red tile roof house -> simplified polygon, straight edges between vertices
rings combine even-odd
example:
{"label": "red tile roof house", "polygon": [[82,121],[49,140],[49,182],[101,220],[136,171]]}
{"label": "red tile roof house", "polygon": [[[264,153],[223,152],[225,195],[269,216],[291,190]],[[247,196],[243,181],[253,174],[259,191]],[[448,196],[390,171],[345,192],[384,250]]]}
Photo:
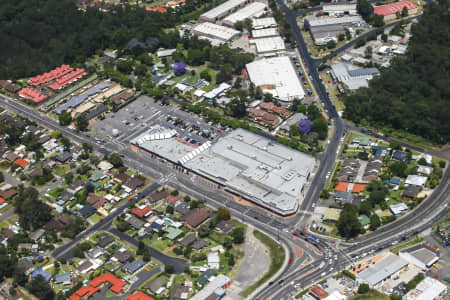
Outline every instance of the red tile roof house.
{"label": "red tile roof house", "polygon": [[86,299],[94,294],[101,289],[104,284],[111,284],[110,290],[117,294],[121,293],[126,283],[122,280],[110,273],[106,273],[95,278],[90,282],[88,286],[84,286],[82,287],[69,297],[69,300],[75,300]]}
{"label": "red tile roof house", "polygon": [[30,163],[22,158],[19,158],[15,160],[14,163],[15,164],[21,167],[24,171],[27,170],[30,164]]}
{"label": "red tile roof house", "polygon": [[137,217],[142,218],[148,217],[151,213],[152,212],[152,208],[148,205],[147,206],[139,208],[139,207],[132,210],[132,213],[137,216]]}
{"label": "red tile roof house", "polygon": [[416,14],[418,10],[418,6],[414,3],[410,1],[406,0],[402,0],[404,1],[395,2],[379,6],[375,6],[374,9],[374,14],[384,16],[384,21],[389,21],[397,18],[396,14],[398,13],[402,14],[401,13],[404,7],[406,7],[409,15],[414,14]]}
{"label": "red tile roof house", "polygon": [[130,295],[127,298],[127,300],[153,300],[155,299],[151,297],[141,291],[138,291],[137,293]]}
{"label": "red tile roof house", "polygon": [[277,106],[272,102],[264,102],[259,105],[260,110],[261,109],[270,112],[272,112],[283,118],[287,118],[290,114],[290,113],[285,107],[281,106]]}
{"label": "red tile roof house", "polygon": [[256,108],[252,108],[249,112],[249,118],[254,122],[266,127],[271,126],[275,126],[279,124],[279,120],[276,115],[273,114]]}
{"label": "red tile roof house", "polygon": [[208,211],[205,207],[201,207],[203,208],[197,208],[190,211],[186,216],[184,220],[185,222],[186,227],[190,228],[191,230],[195,229],[209,219],[210,215]]}
{"label": "red tile roof house", "polygon": [[182,200],[181,199],[181,198],[177,196],[169,195],[165,198],[165,203],[171,205],[171,206],[175,206],[176,203]]}

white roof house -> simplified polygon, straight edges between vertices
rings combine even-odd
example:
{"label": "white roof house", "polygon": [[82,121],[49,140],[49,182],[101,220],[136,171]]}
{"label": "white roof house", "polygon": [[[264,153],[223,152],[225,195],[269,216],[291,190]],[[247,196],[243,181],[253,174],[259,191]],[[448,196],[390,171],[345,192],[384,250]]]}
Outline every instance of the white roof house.
{"label": "white roof house", "polygon": [[420,186],[424,187],[427,181],[427,177],[422,176],[418,175],[408,175],[408,176],[405,182],[406,185],[413,185]]}
{"label": "white roof house", "polygon": [[204,13],[200,16],[200,19],[205,21],[214,22],[222,18],[248,2],[248,0],[230,0]]}
{"label": "white roof house", "polygon": [[265,18],[261,18],[253,19],[252,22],[253,29],[260,29],[273,27],[277,27],[277,25],[276,20],[272,17],[267,17]]}
{"label": "white roof house", "polygon": [[418,173],[422,174],[429,175],[433,172],[433,168],[432,167],[419,165],[417,171]]}
{"label": "white roof house", "polygon": [[339,291],[336,290],[334,291],[325,298],[324,300],[346,300],[347,298],[346,296],[341,294]]}
{"label": "white roof house", "polygon": [[225,25],[230,26],[234,26],[235,22],[242,21],[248,18],[257,17],[261,16],[264,13],[267,6],[263,3],[259,2],[254,2],[239,10],[225,18],[222,23]]}
{"label": "white roof house", "polygon": [[176,52],[176,49],[165,49],[157,51],[157,54],[158,58],[170,56],[175,52]]}
{"label": "white roof house", "polygon": [[213,23],[205,22],[197,25],[193,28],[193,31],[195,35],[199,36],[203,36],[224,41],[228,41],[237,36],[240,32],[231,28],[215,24]]}
{"label": "white roof house", "polygon": [[408,206],[404,203],[400,203],[398,204],[390,205],[390,207],[389,207],[392,213],[396,216],[398,216],[408,211]]}
{"label": "white roof house", "polygon": [[275,36],[277,37],[262,38],[250,40],[249,43],[255,44],[257,53],[260,54],[275,53],[285,51],[286,49],[283,39],[279,36]]}
{"label": "white roof house", "polygon": [[291,101],[295,98],[301,99],[304,98],[305,93],[296,72],[292,63],[287,56],[268,58],[255,61],[246,65],[246,68],[250,79],[255,85],[271,93],[276,97],[283,101]]}

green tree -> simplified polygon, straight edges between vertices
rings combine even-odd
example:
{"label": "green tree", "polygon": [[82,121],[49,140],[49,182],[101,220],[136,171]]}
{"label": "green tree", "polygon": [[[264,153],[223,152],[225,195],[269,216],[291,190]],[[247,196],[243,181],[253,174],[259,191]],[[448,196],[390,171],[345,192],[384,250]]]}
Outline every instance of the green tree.
{"label": "green tree", "polygon": [[370,228],[373,232],[374,231],[381,225],[381,221],[378,215],[377,214],[373,214],[371,215],[370,216]]}
{"label": "green tree", "polygon": [[61,126],[65,126],[69,125],[72,121],[71,113],[65,110],[61,112],[62,113],[58,116],[59,122],[59,123]]}
{"label": "green tree", "polygon": [[337,225],[338,231],[341,236],[348,239],[352,238],[356,236],[361,232],[362,228],[357,216],[357,209],[353,204],[346,203],[344,205],[336,225]]}
{"label": "green tree", "polygon": [[115,168],[119,168],[123,166],[123,162],[121,158],[118,154],[114,153],[108,157],[108,162],[110,162]]}
{"label": "green tree", "polygon": [[369,292],[370,288],[368,284],[362,283],[364,284],[360,284],[360,286],[358,288],[358,293],[361,294],[365,294]]}
{"label": "green tree", "polygon": [[89,122],[84,115],[85,114],[80,114],[75,120],[75,124],[76,128],[80,131],[86,131],[88,128]]}
{"label": "green tree", "polygon": [[368,59],[372,58],[372,56],[373,50],[371,46],[367,46],[364,52],[364,57]]}
{"label": "green tree", "polygon": [[174,212],[174,207],[170,205],[169,204],[166,208],[165,212],[167,213],[165,214],[173,214]]}
{"label": "green tree", "polygon": [[408,16],[408,10],[406,6],[405,5],[402,9],[401,16],[403,18]]}
{"label": "green tree", "polygon": [[369,1],[365,0],[358,0],[357,3],[357,11],[366,22],[369,22],[371,15],[372,17],[373,12],[373,8]]}
{"label": "green tree", "polygon": [[217,215],[220,220],[230,220],[231,216],[231,212],[227,208],[223,207],[220,207],[218,210],[218,211]]}
{"label": "green tree", "polygon": [[292,124],[290,127],[289,131],[289,135],[292,136],[300,136],[300,133],[299,128],[297,124]]}
{"label": "green tree", "polygon": [[43,300],[52,300],[56,297],[54,292],[46,280],[40,275],[38,275],[28,284],[26,286],[27,290],[32,294],[36,296],[38,299]]}
{"label": "green tree", "polygon": [[336,46],[337,45],[335,41],[334,40],[330,40],[326,43],[326,47],[329,49],[334,49]]}
{"label": "green tree", "polygon": [[339,34],[338,39],[338,41],[344,41],[346,37],[346,35],[344,34]]}
{"label": "green tree", "polygon": [[233,242],[237,244],[239,244],[243,243],[245,239],[245,235],[244,228],[242,227],[238,227],[233,229],[231,234],[233,238]]}
{"label": "green tree", "polygon": [[395,161],[389,165],[389,171],[395,176],[401,177],[405,177],[405,173],[408,166],[405,162],[401,161]]}
{"label": "green tree", "polygon": [[200,77],[205,80],[209,82],[211,81],[211,76],[208,69],[204,69],[200,74]]}
{"label": "green tree", "polygon": [[173,265],[171,264],[166,264],[165,267],[165,272],[169,274],[173,274],[175,270]]}
{"label": "green tree", "polygon": [[322,139],[322,140],[326,138],[328,134],[328,125],[323,119],[319,118],[318,118],[314,120],[311,126],[311,131],[314,132],[318,133],[320,139]]}
{"label": "green tree", "polygon": [[380,190],[376,190],[372,192],[371,191],[369,198],[369,200],[372,204],[373,205],[379,204],[383,202],[384,202],[385,196],[386,196],[384,192],[385,191]]}

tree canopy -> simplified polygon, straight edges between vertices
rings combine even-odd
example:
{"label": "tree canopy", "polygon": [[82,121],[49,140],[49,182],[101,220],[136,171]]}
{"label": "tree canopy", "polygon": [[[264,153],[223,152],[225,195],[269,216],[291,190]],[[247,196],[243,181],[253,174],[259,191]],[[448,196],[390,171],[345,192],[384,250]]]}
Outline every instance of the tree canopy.
{"label": "tree canopy", "polygon": [[412,25],[412,36],[405,56],[395,57],[391,62],[391,67],[381,70],[381,75],[370,81],[368,88],[360,88],[354,93],[346,95],[343,99],[346,106],[344,117],[358,124],[370,124],[380,128],[391,128],[397,130],[403,130],[441,144],[447,143],[450,139],[450,123],[448,119],[450,112],[450,86],[448,82],[448,75],[450,71],[450,18],[449,1],[443,1],[439,3],[433,2],[425,6],[424,15],[420,18],[418,23]]}

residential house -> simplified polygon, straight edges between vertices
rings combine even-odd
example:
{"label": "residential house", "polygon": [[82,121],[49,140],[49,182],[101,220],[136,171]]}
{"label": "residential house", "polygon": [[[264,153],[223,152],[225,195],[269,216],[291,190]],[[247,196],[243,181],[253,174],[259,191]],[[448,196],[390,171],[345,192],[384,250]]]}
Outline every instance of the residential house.
{"label": "residential house", "polygon": [[31,252],[33,247],[33,244],[29,243],[19,243],[17,248],[19,253],[22,252]]}
{"label": "residential house", "polygon": [[381,158],[386,156],[387,154],[387,147],[381,146],[371,146],[371,152],[374,157]]}
{"label": "residential house", "polygon": [[359,160],[355,159],[345,159],[343,162],[340,170],[337,177],[338,180],[341,181],[351,182],[355,180],[358,173],[360,167],[360,163]]}
{"label": "residential house", "polygon": [[82,217],[86,219],[90,217],[96,213],[97,211],[97,209],[92,206],[92,205],[88,203],[85,205],[80,209],[74,212],[80,215]]}
{"label": "residential house", "polygon": [[122,248],[116,252],[111,258],[112,261],[114,261],[122,263],[126,263],[129,259],[131,257],[131,253],[126,250],[125,248]]}
{"label": "residential house", "polygon": [[403,152],[399,150],[395,150],[397,151],[394,151],[391,157],[392,160],[403,161],[405,161],[407,157],[407,153]]}
{"label": "residential house", "polygon": [[324,214],[323,219],[325,221],[330,221],[334,222],[338,221],[341,211],[341,209],[333,208],[327,208]]}
{"label": "residential house", "polygon": [[400,203],[398,204],[390,205],[389,208],[394,216],[399,216],[404,213],[408,211],[408,206],[404,203]]}
{"label": "residential house", "polygon": [[161,190],[163,191],[156,192],[152,194],[149,198],[150,203],[155,203],[166,198],[169,194],[166,190]]}
{"label": "residential house", "polygon": [[43,228],[39,228],[41,229],[38,229],[30,233],[29,236],[33,241],[39,241],[42,237],[44,235],[45,231]]}
{"label": "residential house", "polygon": [[171,227],[167,227],[165,230],[167,234],[166,237],[170,240],[174,240],[178,238],[183,232],[181,229],[179,229]]}
{"label": "residential house", "polygon": [[124,184],[125,182],[131,178],[128,174],[121,172],[123,173],[117,173],[119,174],[115,175],[114,180],[120,184]]}
{"label": "residential house", "polygon": [[234,225],[229,221],[222,220],[216,225],[215,229],[216,231],[227,234],[231,232],[234,228]]}
{"label": "residential house", "polygon": [[431,175],[433,171],[433,168],[432,167],[419,165],[417,169],[417,173],[425,175]]}
{"label": "residential house", "polygon": [[378,178],[382,171],[383,163],[381,159],[377,158],[371,158],[368,162],[364,171],[362,180],[363,179],[365,181],[369,181],[374,180]]}
{"label": "residential house", "polygon": [[189,246],[194,243],[196,239],[196,235],[194,234],[189,234],[182,239],[177,242],[182,246],[185,247]]}
{"label": "residential house", "polygon": [[339,191],[342,192],[346,192],[348,189],[349,184],[348,182],[344,182],[338,181],[340,182],[337,182],[334,189],[336,193],[337,192]]}
{"label": "residential house", "polygon": [[51,279],[52,275],[43,269],[41,268],[37,268],[39,269],[35,269],[32,273],[31,276],[33,279],[37,277],[38,276],[42,276],[43,279],[48,282]]}
{"label": "residential house", "polygon": [[276,115],[257,108],[251,108],[249,112],[248,116],[250,120],[265,127],[273,127],[277,126],[280,122],[280,121]]}
{"label": "residential house", "polygon": [[22,270],[27,274],[30,272],[33,267],[33,262],[32,258],[28,257],[23,257],[18,259],[18,268]]}
{"label": "residential house", "polygon": [[363,214],[361,214],[358,218],[359,221],[362,226],[366,229],[369,227],[370,223],[370,219],[367,215]]}
{"label": "residential house", "polygon": [[351,192],[343,191],[336,191],[335,194],[335,198],[336,202],[338,202],[342,204],[342,205],[348,203],[352,203],[353,201],[353,195]]}
{"label": "residential house", "polygon": [[22,158],[19,158],[15,160],[14,163],[15,164],[22,168],[25,172],[27,170],[30,164],[28,161]]}
{"label": "residential house", "polygon": [[60,285],[71,285],[72,283],[72,274],[71,272],[67,272],[67,273],[60,274],[56,274],[54,283]]}
{"label": "residential house", "polygon": [[4,154],[4,158],[11,162],[13,162],[19,158],[20,158],[20,156],[13,152],[6,152],[8,153]]}
{"label": "residential house", "polygon": [[66,203],[75,199],[74,195],[67,190],[63,190],[59,197],[58,198],[57,204],[61,206],[65,205]]}
{"label": "residential house", "polygon": [[104,249],[98,246],[95,247],[90,249],[87,253],[88,257],[93,258],[91,259],[96,259],[102,256],[105,256],[107,253]]}
{"label": "residential house", "polygon": [[192,249],[199,251],[203,249],[204,248],[209,247],[209,242],[205,240],[201,239],[199,239],[195,241],[192,245]]}
{"label": "residential house", "polygon": [[66,214],[55,217],[53,218],[43,227],[47,230],[51,230],[60,231],[73,223],[73,220],[71,216]]}
{"label": "residential house", "polygon": [[172,195],[168,194],[170,195],[167,195],[165,199],[165,203],[174,207],[175,207],[178,202],[181,201],[182,201],[180,197]]}
{"label": "residential house", "polygon": [[132,214],[133,214],[140,218],[144,218],[148,217],[151,213],[152,212],[152,208],[148,205],[144,205],[146,206],[138,207],[132,210]]}
{"label": "residential house", "polygon": [[60,154],[56,156],[55,155],[52,159],[57,162],[61,164],[65,164],[66,163],[72,159],[72,153],[68,151],[65,151]]}
{"label": "residential house", "polygon": [[109,245],[114,241],[114,239],[110,234],[102,233],[97,238],[98,240],[97,245],[102,248],[106,248]]}
{"label": "residential house", "polygon": [[105,179],[107,177],[105,173],[99,170],[94,170],[91,175],[90,178],[91,181],[95,182]]}
{"label": "residential house", "polygon": [[91,205],[97,210],[101,209],[107,202],[107,201],[105,198],[92,193],[91,192],[88,196],[87,203]]}
{"label": "residential house", "polygon": [[1,190],[0,191],[0,197],[7,201],[16,195],[17,193],[15,189],[10,189],[5,191]]}
{"label": "residential house", "polygon": [[136,177],[135,177],[128,179],[122,186],[125,190],[125,191],[129,193],[136,190],[138,188],[144,186],[145,182],[142,180]]}
{"label": "residential house", "polygon": [[209,219],[210,215],[207,209],[208,208],[203,207],[201,208],[197,208],[190,211],[188,215],[186,215],[184,220],[187,227],[191,229],[195,229]]}
{"label": "residential house", "polygon": [[9,239],[15,236],[18,233],[16,233],[10,229],[8,228],[2,228],[0,231],[2,235],[3,236],[4,236],[8,239]]}
{"label": "residential house", "polygon": [[184,300],[188,299],[189,293],[189,288],[179,283],[176,283],[172,286],[170,300]]}
{"label": "residential house", "polygon": [[106,161],[102,161],[98,164],[98,168],[103,171],[108,171],[112,169],[113,167],[113,166],[110,162]]}
{"label": "residential house", "polygon": [[411,185],[407,185],[409,186],[406,186],[402,194],[402,198],[406,200],[412,200],[421,192],[422,188],[421,186]]}
{"label": "residential house", "polygon": [[145,265],[145,262],[140,259],[137,259],[132,262],[130,262],[122,266],[122,269],[126,272],[132,274],[139,270],[140,269]]}
{"label": "residential house", "polygon": [[352,193],[357,196],[358,195],[360,195],[365,189],[365,185],[363,184],[358,184],[354,183],[352,189]]}
{"label": "residential house", "polygon": [[80,179],[73,182],[69,186],[67,189],[68,192],[72,194],[74,194],[81,190],[84,186],[84,182]]}
{"label": "residential house", "polygon": [[140,229],[144,224],[146,222],[144,222],[136,217],[132,215],[128,215],[125,219],[125,221],[129,223],[130,225],[136,229]]}
{"label": "residential house", "polygon": [[181,201],[177,202],[174,208],[174,211],[184,216],[190,212],[190,204],[184,201]]}
{"label": "residential house", "polygon": [[215,269],[219,269],[220,265],[220,260],[219,253],[217,252],[209,252],[207,256],[208,266],[210,268]]}
{"label": "residential house", "polygon": [[137,291],[136,293],[132,294],[127,297],[127,300],[155,300],[154,298],[149,296],[143,292],[141,291]]}
{"label": "residential house", "polygon": [[273,113],[283,118],[283,119],[287,118],[290,114],[290,112],[283,106],[278,106],[276,105],[272,102],[262,102],[259,106],[259,108],[268,112]]}
{"label": "residential house", "polygon": [[418,175],[408,175],[405,181],[405,185],[412,185],[424,187],[427,181],[427,177],[422,176]]}
{"label": "residential house", "polygon": [[162,290],[160,289],[165,289],[166,284],[165,280],[161,277],[156,277],[148,283],[145,287],[145,288],[149,289],[152,293],[157,295],[159,294],[158,291]]}
{"label": "residential house", "polygon": [[27,174],[29,178],[34,178],[32,177],[38,176],[40,177],[44,175],[44,173],[43,168],[35,168],[35,169],[31,171],[31,172]]}

